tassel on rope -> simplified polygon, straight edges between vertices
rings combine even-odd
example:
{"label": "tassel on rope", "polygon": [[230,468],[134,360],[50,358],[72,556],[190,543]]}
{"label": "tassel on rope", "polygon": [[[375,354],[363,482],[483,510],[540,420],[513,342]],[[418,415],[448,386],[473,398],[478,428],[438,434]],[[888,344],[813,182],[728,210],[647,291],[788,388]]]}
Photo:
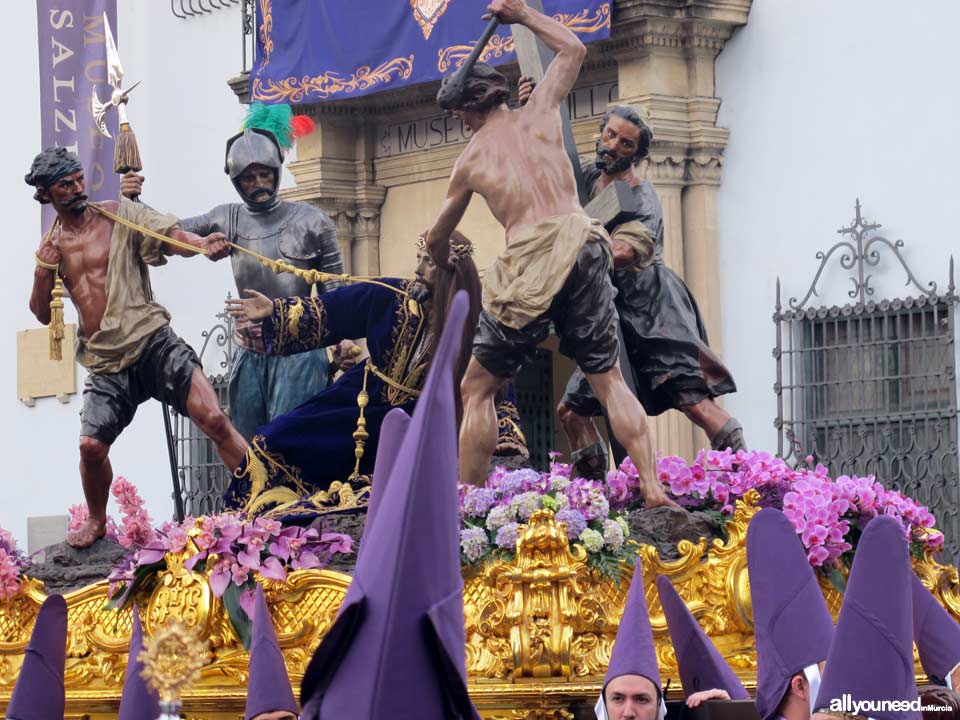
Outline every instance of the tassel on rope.
{"label": "tassel on rope", "polygon": [[64,304],[63,299],[64,293],[62,280],[56,271],[54,285],[51,293],[49,333],[49,360],[62,361],[62,342],[65,334],[64,315]]}
{"label": "tassel on rope", "polygon": [[138,172],[142,169],[142,163],[135,135],[128,122],[121,122],[119,133],[115,141],[114,164],[114,172],[121,174],[131,171]]}
{"label": "tassel on rope", "polygon": [[[62,361],[62,341],[65,333],[64,318],[64,303],[62,298],[65,294],[59,272],[59,265],[42,261],[36,252],[35,259],[38,265],[54,272],[54,285],[51,291],[49,333],[49,360]],[[44,239],[44,243],[51,242],[54,235],[60,225],[59,216],[54,222]]]}

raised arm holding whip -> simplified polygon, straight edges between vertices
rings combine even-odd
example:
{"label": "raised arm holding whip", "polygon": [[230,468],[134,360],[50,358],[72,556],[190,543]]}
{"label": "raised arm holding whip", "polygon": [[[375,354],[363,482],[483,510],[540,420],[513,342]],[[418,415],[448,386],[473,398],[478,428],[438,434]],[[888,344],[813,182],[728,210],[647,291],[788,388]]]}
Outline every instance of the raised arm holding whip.
{"label": "raised arm holding whip", "polygon": [[476,133],[455,164],[446,199],[426,239],[433,256],[441,265],[449,263],[449,236],[462,217],[474,192],[481,195],[506,232],[507,248],[484,277],[484,308],[474,342],[473,355],[462,384],[464,415],[460,436],[460,481],[483,485],[497,435],[493,398],[498,388],[516,374],[524,360],[548,334],[551,321],[560,337],[560,351],[576,359],[609,414],[616,435],[634,458],[648,506],[669,503],[655,473],[653,433],[642,408],[625,384],[619,366],[609,239],[602,227],[585,214],[579,202],[573,170],[563,148],[560,106],[577,78],[585,52],[583,44],[559,22],[528,7],[522,0],[494,0],[487,9],[503,23],[525,25],[556,54],[526,106],[516,111],[507,108],[507,78],[482,62],[463,72],[468,77],[458,97],[448,100],[442,87],[438,100]]}

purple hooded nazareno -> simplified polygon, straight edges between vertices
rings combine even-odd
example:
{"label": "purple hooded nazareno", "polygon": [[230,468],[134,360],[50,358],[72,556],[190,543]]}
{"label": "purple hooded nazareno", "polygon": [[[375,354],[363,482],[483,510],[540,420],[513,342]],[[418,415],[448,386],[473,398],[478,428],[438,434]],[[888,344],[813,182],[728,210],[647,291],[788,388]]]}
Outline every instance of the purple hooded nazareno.
{"label": "purple hooded nazareno", "polygon": [[9,720],[63,720],[65,709],[65,687],[64,680],[67,639],[67,605],[62,595],[51,595],[41,605],[13,693],[4,715]]}
{"label": "purple hooded nazareno", "polygon": [[143,634],[139,610],[136,604],[133,609],[133,623],[124,683],[117,720],[156,720],[160,715],[159,698],[157,692],[149,686],[141,674],[143,669],[143,663],[139,660],[139,656],[143,649]]}
{"label": "purple hooded nazareno", "polygon": [[715,688],[725,690],[732,700],[743,700],[751,698],[749,694],[706,634],[702,629],[668,579],[658,575],[656,582],[660,599],[677,662],[684,693],[687,697],[696,692]]}
{"label": "purple hooded nazareno", "polygon": [[[463,336],[467,305],[466,294],[457,293],[425,386],[389,471],[389,479],[375,507],[375,517],[365,527],[355,573],[337,619],[311,659],[300,690],[304,718],[389,717],[395,720],[443,719],[448,720],[473,720],[479,717],[467,694],[464,620],[459,548],[457,430],[452,367]],[[375,469],[374,476],[382,483],[382,474]]]}
{"label": "purple hooded nazareno", "polygon": [[[815,704],[816,709],[830,708],[831,702],[849,694],[851,701],[917,701],[918,695],[915,680],[913,656],[912,573],[907,539],[900,521],[888,516],[879,516],[870,521],[862,535],[854,558],[835,633]],[[877,708],[866,713],[875,720],[920,720],[920,713],[907,710],[885,710]]]}
{"label": "purple hooded nazareno", "polygon": [[834,633],[833,621],[800,539],[788,518],[779,510],[764,508],[750,521],[747,537],[747,556],[757,653],[757,679],[756,706],[762,720],[769,720],[775,716],[793,675],[826,659]]}
{"label": "purple hooded nazareno", "polygon": [[640,559],[635,564],[633,576],[627,596],[623,613],[618,629],[604,681],[603,690],[612,679],[624,675],[637,675],[645,677],[651,681],[660,693],[661,683],[656,652],[645,595],[644,581]]}
{"label": "purple hooded nazareno", "polygon": [[295,700],[281,649],[278,642],[269,609],[261,586],[258,585],[255,592],[255,602],[250,649],[249,674],[245,712],[245,720],[251,720],[259,714],[284,711],[299,715],[299,709]]}

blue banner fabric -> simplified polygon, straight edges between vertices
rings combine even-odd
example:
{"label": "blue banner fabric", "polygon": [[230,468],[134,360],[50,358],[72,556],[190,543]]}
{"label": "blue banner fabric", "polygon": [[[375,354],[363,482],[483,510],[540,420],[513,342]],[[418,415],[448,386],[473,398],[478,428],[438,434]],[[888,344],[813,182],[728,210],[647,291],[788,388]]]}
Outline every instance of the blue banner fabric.
{"label": "blue banner fabric", "polygon": [[[107,80],[104,16],[105,12],[116,39],[116,0],[37,0],[39,47],[39,65],[41,117],[41,148],[63,146],[77,153],[85,171],[86,193],[94,200],[119,197],[119,176],[113,172],[114,140],[99,133],[94,122],[91,99],[95,89],[103,101],[109,100],[112,90]],[[52,223],[55,213],[51,205],[43,205],[42,224],[45,229]],[[112,136],[116,137],[117,125],[116,110],[108,114],[107,126]]]}
{"label": "blue banner fabric", "polygon": [[[272,0],[256,0],[256,60],[250,74],[250,97],[260,102],[297,104],[352,98],[438,79],[462,63],[487,24],[481,18],[488,3],[484,0]],[[585,43],[606,39],[610,36],[611,0],[543,0],[544,12],[560,20]],[[516,60],[510,27],[502,26],[493,37],[480,58],[494,66]]]}

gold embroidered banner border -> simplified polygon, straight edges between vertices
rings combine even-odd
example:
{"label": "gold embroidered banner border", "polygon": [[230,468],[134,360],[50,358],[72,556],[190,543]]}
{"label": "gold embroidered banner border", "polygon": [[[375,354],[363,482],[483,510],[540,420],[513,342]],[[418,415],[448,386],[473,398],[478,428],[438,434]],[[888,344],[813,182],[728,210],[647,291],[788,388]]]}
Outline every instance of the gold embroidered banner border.
{"label": "gold embroidered banner border", "polygon": [[[592,14],[586,9],[576,14],[560,13],[552,16],[561,22],[573,32],[579,34],[590,34],[609,27],[611,22],[610,3],[605,3],[597,8],[596,12]],[[460,66],[474,47],[475,43],[451,46],[438,51],[437,69],[442,73]],[[493,58],[499,58],[506,54],[514,51],[514,44],[512,36],[494,35],[481,55],[480,60],[486,62]]]}

